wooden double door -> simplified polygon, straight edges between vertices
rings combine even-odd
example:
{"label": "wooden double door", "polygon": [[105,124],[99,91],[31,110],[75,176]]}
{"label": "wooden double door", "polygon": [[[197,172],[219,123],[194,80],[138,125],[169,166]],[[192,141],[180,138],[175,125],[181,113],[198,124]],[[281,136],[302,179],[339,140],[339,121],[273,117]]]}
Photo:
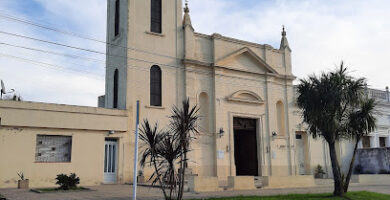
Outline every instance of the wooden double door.
{"label": "wooden double door", "polygon": [[257,120],[255,119],[237,118],[233,118],[234,138],[234,154],[236,170],[236,176],[259,176],[259,172],[257,148],[257,133],[256,129]]}

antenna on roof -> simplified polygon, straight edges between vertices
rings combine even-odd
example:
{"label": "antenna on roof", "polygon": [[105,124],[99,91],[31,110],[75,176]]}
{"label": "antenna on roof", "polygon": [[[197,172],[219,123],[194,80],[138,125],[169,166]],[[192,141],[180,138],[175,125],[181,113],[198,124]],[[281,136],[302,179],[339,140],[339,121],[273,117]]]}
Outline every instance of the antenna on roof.
{"label": "antenna on roof", "polygon": [[0,90],[1,96],[1,100],[3,95],[3,94],[7,93],[6,92],[3,80],[1,80],[1,92]]}
{"label": "antenna on roof", "polygon": [[[3,80],[0,80],[1,84],[0,98],[2,101],[3,97],[3,94],[7,94],[5,86]],[[11,89],[10,92],[7,93],[11,93],[15,91],[14,89]]]}

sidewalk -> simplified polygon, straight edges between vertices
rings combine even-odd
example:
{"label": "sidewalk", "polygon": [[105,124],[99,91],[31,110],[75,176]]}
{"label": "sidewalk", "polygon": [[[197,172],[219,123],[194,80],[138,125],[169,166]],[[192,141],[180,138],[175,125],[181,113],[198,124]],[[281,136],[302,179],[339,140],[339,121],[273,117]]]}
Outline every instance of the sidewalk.
{"label": "sidewalk", "polygon": [[[68,192],[48,193],[40,194],[28,191],[29,190],[7,189],[0,189],[0,194],[4,195],[9,200],[131,200],[132,192],[131,185],[104,185],[91,187],[92,191]],[[231,191],[199,193],[194,193],[186,192],[184,195],[186,199],[205,199],[213,197],[247,196],[264,196],[297,193],[327,193],[332,192],[332,188],[328,186],[322,187],[305,188],[285,189],[260,189],[248,191]],[[138,200],[159,200],[163,199],[161,191],[157,188],[138,187]],[[350,187],[350,191],[368,191],[386,194],[390,194],[390,182],[385,185],[354,185]]]}

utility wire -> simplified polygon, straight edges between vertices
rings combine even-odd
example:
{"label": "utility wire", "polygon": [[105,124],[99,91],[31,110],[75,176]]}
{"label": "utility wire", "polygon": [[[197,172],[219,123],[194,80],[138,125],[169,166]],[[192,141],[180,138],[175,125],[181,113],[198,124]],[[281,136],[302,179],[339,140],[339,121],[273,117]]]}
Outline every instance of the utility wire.
{"label": "utility wire", "polygon": [[[185,69],[185,71],[208,76],[213,75],[221,77],[223,77],[233,80],[228,82],[230,85],[242,87],[246,87],[250,86],[250,87],[255,86],[257,85],[240,84],[236,84],[231,81],[238,80],[243,80],[247,81],[260,82],[264,80],[258,79],[245,78],[241,77],[228,75],[219,74],[215,74],[211,72],[206,72],[203,70],[199,70]],[[61,71],[70,69],[68,70],[84,73],[90,74],[91,72],[92,71],[82,70],[77,70],[60,66],[41,62],[20,57],[3,54],[5,57],[9,57],[15,59],[21,60],[27,62],[33,63],[34,64],[45,65],[45,67],[49,66],[53,67],[53,66],[57,69],[62,69]],[[149,68],[145,67],[143,67],[127,64],[129,65],[124,67],[128,68],[132,68],[137,69],[141,71],[148,72],[150,72]],[[174,71],[166,71],[163,73],[169,73],[176,74],[176,72]],[[108,67],[112,67],[114,68],[118,67],[108,65],[106,68]],[[93,73],[92,72],[93,75],[98,76],[97,74]]]}
{"label": "utility wire", "polygon": [[[29,20],[23,19],[3,13],[0,12],[0,17],[6,19],[21,23],[27,24],[33,26],[34,26],[52,31],[67,35],[69,35],[75,37],[96,42],[119,47],[135,51],[137,51],[154,55],[159,56],[180,60],[182,59],[178,58],[171,56],[155,53],[157,52],[151,52],[149,51],[136,48],[128,47],[123,46],[111,43],[101,40],[90,37],[89,37],[76,33],[51,27]],[[108,55],[102,52],[93,52],[95,51],[91,49],[92,53],[96,53],[109,56],[125,57],[125,58],[137,61],[152,63],[176,68],[181,68],[183,67],[164,64],[153,62],[122,56],[112,55]],[[48,43],[55,44],[55,42],[51,42],[24,36],[17,36],[18,37],[26,37],[24,38]],[[218,74],[218,76],[223,76],[242,79],[241,78],[232,76]],[[70,45],[62,45],[58,43],[58,45],[62,46],[72,48]],[[7,34],[6,32],[1,32],[0,30],[0,33]],[[80,51],[84,48],[79,48]],[[90,51],[87,49],[83,49],[88,51]],[[14,34],[15,37],[17,34]],[[188,69],[185,70],[188,71]],[[244,79],[247,80],[249,79]]]}
{"label": "utility wire", "polygon": [[[56,52],[39,49],[22,46],[10,44],[8,43],[0,42],[0,45],[5,45],[17,48],[25,49],[27,50],[40,52],[44,53],[51,54],[59,56],[64,56],[74,58],[84,59],[89,60],[93,58],[90,58],[73,55],[67,54],[64,54]],[[120,67],[128,67],[126,66],[121,65],[117,65],[115,66],[106,64],[104,68],[112,68],[114,69]],[[98,62],[100,61],[104,63],[106,62],[102,60],[92,59]],[[90,67],[89,66],[85,66],[78,64],[75,65],[86,67]],[[146,68],[141,68],[144,69]]]}
{"label": "utility wire", "polygon": [[175,59],[180,60],[180,59],[173,56],[166,55],[141,49],[132,47],[128,47],[116,44],[111,43],[101,40],[85,36],[80,34],[51,27],[40,24],[29,20],[23,19],[13,16],[6,14],[0,12],[0,17],[6,19],[21,23],[22,23],[34,26],[48,30],[71,36],[76,37],[83,39],[100,43],[107,45],[115,46],[126,49],[134,51],[138,51],[144,53],[150,54],[163,57],[171,58]]}
{"label": "utility wire", "polygon": [[18,34],[8,32],[0,31],[1,34],[10,35],[16,37],[24,38],[27,39],[41,42],[55,45],[70,48],[79,50],[84,51],[85,51],[98,54],[106,55],[106,53],[93,50],[84,48],[77,47],[68,45],[55,42],[45,40],[31,37]]}
{"label": "utility wire", "polygon": [[[141,62],[144,62],[152,64],[157,64],[162,66],[166,66],[174,68],[180,68],[185,70],[186,71],[192,71],[197,73],[210,75],[213,73],[206,72],[202,72],[199,70],[189,70],[183,67],[165,64],[139,59],[134,58],[130,57],[117,55],[113,55],[107,54],[103,52],[97,52],[99,51],[90,50],[94,53],[96,53],[109,56],[121,57],[127,59],[133,60]],[[0,33],[8,35],[12,35],[12,36],[24,38],[34,40],[51,44],[53,44],[66,47],[76,49],[89,51],[86,49],[78,47],[68,45],[54,42],[44,40],[30,37],[8,32],[0,31]],[[246,80],[259,81],[258,79],[250,79],[233,76],[218,74],[216,75],[218,76],[231,77],[233,78]],[[129,65],[124,67],[135,67],[128,64]]]}
{"label": "utility wire", "polygon": [[75,55],[67,54],[51,51],[34,48],[23,46],[16,45],[3,42],[0,42],[0,45],[4,45],[12,47],[24,49],[32,51],[42,52],[43,53],[55,55],[60,56],[71,57],[69,58],[83,59],[92,61],[97,62],[101,62],[106,63],[106,61],[105,60],[101,60],[93,58],[86,57]]}
{"label": "utility wire", "polygon": [[[101,76],[98,75],[85,70],[78,70],[57,65],[55,65],[38,61],[20,57],[11,55],[5,54],[0,53],[0,56],[6,57],[25,62],[34,64],[43,67],[55,70],[66,71],[64,72],[72,73],[66,70],[69,70],[81,73],[90,74],[96,77],[98,77],[93,79],[102,80]],[[233,76],[218,74],[217,76],[225,77],[229,79],[235,79],[238,81],[237,79],[242,79],[242,80],[258,82],[262,80],[256,79],[252,79],[244,78]],[[229,85],[231,86],[244,87],[257,87],[256,83],[252,85],[248,84],[242,84],[234,83],[233,81],[229,81]],[[191,72],[199,74],[208,75],[213,75],[213,73],[201,71],[202,70],[194,70],[186,69],[187,72]],[[150,72],[148,68],[136,66],[130,66],[129,64],[128,68],[133,68],[137,69],[141,71]],[[274,91],[276,90],[280,91],[284,91],[284,89],[281,90],[279,87],[275,86],[274,88],[269,88]],[[165,71],[165,73],[177,73],[175,72],[169,71]],[[88,78],[92,78],[94,77],[90,77]]]}
{"label": "utility wire", "polygon": [[7,54],[0,53],[0,56],[11,58],[13,59],[22,61],[38,65],[44,67],[59,70],[65,71],[68,70],[77,72],[82,73],[86,73],[91,75],[94,76],[98,77],[99,79],[103,79],[97,74],[91,73],[90,71],[80,70],[75,69],[71,68],[63,67],[64,66],[55,65],[38,61],[25,58],[20,57]]}
{"label": "utility wire", "polygon": [[92,53],[100,54],[101,55],[105,55],[111,57],[116,57],[133,60],[135,61],[144,62],[152,64],[157,64],[170,67],[177,68],[183,68],[178,66],[172,65],[159,63],[145,60],[133,58],[125,56],[109,54],[104,53],[106,52],[101,52],[89,49],[78,47],[60,43],[50,41],[36,38],[31,37],[23,35],[13,33],[2,31],[0,31],[1,34],[9,35],[12,36],[41,42],[55,45],[65,47],[74,49],[82,51],[86,51]]}

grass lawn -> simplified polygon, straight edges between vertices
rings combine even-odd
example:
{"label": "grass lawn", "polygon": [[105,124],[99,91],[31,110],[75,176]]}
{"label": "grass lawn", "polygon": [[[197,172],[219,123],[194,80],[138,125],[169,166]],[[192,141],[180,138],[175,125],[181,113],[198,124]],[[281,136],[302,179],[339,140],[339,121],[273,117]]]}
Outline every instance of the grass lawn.
{"label": "grass lawn", "polygon": [[356,200],[390,200],[390,195],[386,195],[377,193],[362,191],[360,192],[348,192],[345,197],[339,198],[341,197],[334,197],[330,195],[332,194],[301,194],[281,195],[275,196],[255,197],[247,197],[217,198],[213,198],[208,200],[303,200]]}

